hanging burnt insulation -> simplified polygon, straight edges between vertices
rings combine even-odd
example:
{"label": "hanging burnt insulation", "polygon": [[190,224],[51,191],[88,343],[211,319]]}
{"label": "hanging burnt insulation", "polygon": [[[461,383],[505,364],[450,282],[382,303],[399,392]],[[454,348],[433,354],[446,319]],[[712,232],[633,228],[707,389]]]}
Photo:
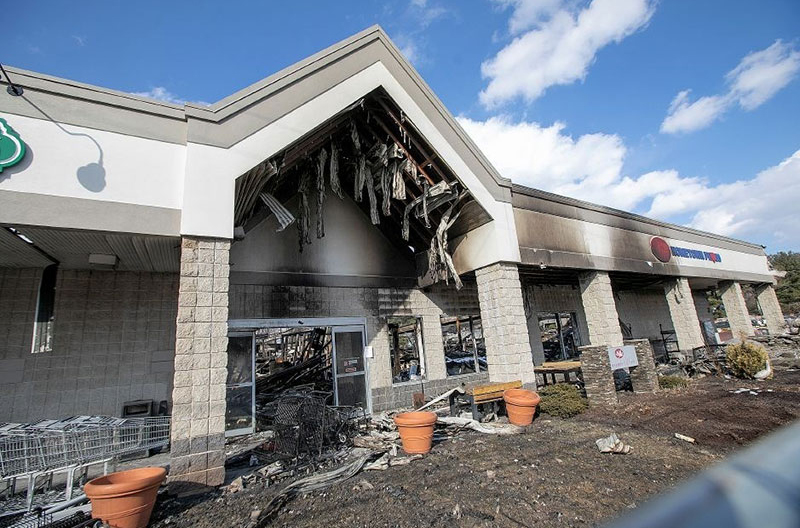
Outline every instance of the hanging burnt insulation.
{"label": "hanging burnt insulation", "polygon": [[435,281],[444,279],[447,284],[449,284],[449,279],[453,278],[456,288],[459,290],[464,286],[456,270],[453,262],[448,250],[448,243],[447,234],[449,229],[455,222],[460,214],[460,209],[454,216],[453,211],[458,204],[467,194],[466,190],[455,198],[442,216],[441,220],[435,234],[432,239],[429,254],[429,270]]}
{"label": "hanging burnt insulation", "polygon": [[390,160],[395,159],[402,159],[404,156],[402,148],[396,143],[392,142],[388,149],[388,157]]}
{"label": "hanging burnt insulation", "polygon": [[390,173],[388,167],[382,167],[380,170],[380,179],[382,198],[382,211],[384,216],[391,216],[391,196],[392,198],[391,179]]}
{"label": "hanging burnt insulation", "polygon": [[369,202],[371,221],[373,225],[380,225],[380,220],[378,210],[377,197],[375,191],[375,184],[373,174],[371,168],[366,168],[366,179],[365,183],[367,187]]}
{"label": "hanging burnt insulation", "polygon": [[356,202],[361,202],[363,198],[363,188],[366,182],[367,176],[367,167],[366,158],[363,154],[357,157],[354,178],[354,198]]}
{"label": "hanging burnt insulation", "polygon": [[428,215],[428,208],[427,203],[430,190],[429,184],[426,179],[422,179],[421,183],[423,188],[422,195],[422,216],[424,219],[425,227],[430,228],[431,227]]}
{"label": "hanging burnt insulation", "polygon": [[375,166],[387,166],[389,157],[388,156],[388,149],[387,145],[381,142],[377,142],[370,149],[367,154],[369,161]]}
{"label": "hanging burnt insulation", "polygon": [[234,220],[234,225],[239,226],[243,224],[252,213],[252,211],[259,198],[259,194],[264,188],[267,182],[275,176],[278,172],[275,163],[270,160],[265,160],[250,170],[241,177],[236,180],[235,189]]}
{"label": "hanging burnt insulation", "polygon": [[309,205],[309,196],[311,189],[311,175],[305,166],[301,174],[300,185],[298,190],[299,196],[299,208],[297,225],[298,231],[299,251],[302,253],[304,245],[311,243],[309,235],[310,227],[310,217],[311,213]]}
{"label": "hanging burnt insulation", "polygon": [[316,226],[317,230],[317,239],[325,237],[324,226],[324,203],[326,192],[324,174],[328,155],[326,150],[321,148],[318,155],[316,167],[317,211],[316,210],[317,218]]}
{"label": "hanging burnt insulation", "polygon": [[350,120],[350,136],[354,149],[355,153],[361,153],[361,143],[359,134],[358,130],[354,120]]}
{"label": "hanging burnt insulation", "polygon": [[449,184],[443,181],[429,187],[425,185],[425,191],[406,206],[403,217],[401,232],[403,239],[407,241],[409,238],[409,227],[410,216],[413,210],[417,218],[423,217],[429,225],[427,203],[430,198],[434,207],[430,209],[432,210],[455,198],[455,192],[456,182]]}
{"label": "hanging burnt insulation", "polygon": [[280,232],[290,225],[295,222],[295,218],[288,209],[281,204],[274,196],[263,191],[259,196],[264,203],[275,216],[280,227],[275,231]]}
{"label": "hanging burnt insulation", "polygon": [[331,141],[331,151],[329,168],[330,172],[330,182],[331,190],[342,200],[344,196],[339,177],[339,150],[335,141]]}
{"label": "hanging burnt insulation", "polygon": [[405,181],[403,177],[403,173],[407,173],[411,181],[417,181],[418,177],[418,172],[417,167],[413,160],[410,157],[405,159],[402,163],[400,178],[402,181],[402,192],[404,196],[406,192]]}
{"label": "hanging burnt insulation", "polygon": [[390,161],[387,171],[387,176],[390,181],[391,193],[391,197],[396,200],[406,200],[405,185],[401,169],[401,161],[394,159]]}
{"label": "hanging burnt insulation", "polygon": [[400,146],[393,142],[389,150],[389,159],[388,174],[391,179],[391,188],[392,198],[398,200],[406,200],[406,189],[402,171],[404,163],[403,159],[404,155]]}
{"label": "hanging burnt insulation", "polygon": [[428,211],[432,211],[451,201],[457,197],[456,190],[456,183],[448,184],[445,182],[440,182],[430,187],[425,186],[426,190],[425,197],[422,208],[417,208],[415,214],[416,218],[425,218],[426,224],[430,223],[427,217]]}

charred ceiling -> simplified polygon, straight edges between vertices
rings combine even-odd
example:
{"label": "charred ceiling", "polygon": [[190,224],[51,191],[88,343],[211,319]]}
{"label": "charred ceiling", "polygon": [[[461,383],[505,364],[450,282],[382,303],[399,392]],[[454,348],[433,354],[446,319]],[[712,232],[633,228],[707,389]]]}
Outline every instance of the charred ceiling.
{"label": "charred ceiling", "polygon": [[[273,214],[282,230],[292,225],[297,231],[299,252],[314,239],[325,237],[325,230],[335,228],[324,224],[325,200],[349,196],[384,235],[411,258],[423,252],[428,265],[424,267],[434,281],[453,280],[460,289],[461,282],[455,270],[448,248],[449,240],[491,220],[451,169],[425,140],[416,128],[383,90],[378,89],[350,106],[281,152],[264,161],[236,180],[234,220],[239,235],[244,234]],[[298,204],[293,212],[285,205],[296,196]]]}

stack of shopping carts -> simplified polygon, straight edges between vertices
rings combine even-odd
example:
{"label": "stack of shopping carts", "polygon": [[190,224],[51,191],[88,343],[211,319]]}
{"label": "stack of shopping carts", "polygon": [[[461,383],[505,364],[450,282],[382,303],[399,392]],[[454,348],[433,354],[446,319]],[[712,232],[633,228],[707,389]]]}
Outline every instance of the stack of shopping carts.
{"label": "stack of shopping carts", "polygon": [[73,479],[77,472],[83,471],[84,477],[90,465],[103,463],[105,468],[122,455],[164,447],[169,444],[170,417],[119,418],[99,416],[78,416],[62,420],[43,420],[35,423],[19,424],[0,423],[0,478],[5,484],[5,493],[10,497],[14,495],[18,480],[27,481],[26,508],[31,510],[38,477],[51,477],[56,473],[66,473],[67,485],[65,492],[66,501],[71,498]]}
{"label": "stack of shopping carts", "polygon": [[0,477],[5,478],[29,473],[46,471],[91,463],[133,452],[165,446],[169,444],[169,429],[170,417],[120,418],[93,416],[80,416],[61,420],[48,420],[27,424],[0,424]]}

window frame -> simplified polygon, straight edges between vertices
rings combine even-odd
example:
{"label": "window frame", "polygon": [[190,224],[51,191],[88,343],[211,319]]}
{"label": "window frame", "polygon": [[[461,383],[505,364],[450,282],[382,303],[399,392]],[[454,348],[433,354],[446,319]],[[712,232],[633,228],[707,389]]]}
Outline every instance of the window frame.
{"label": "window frame", "polygon": [[[442,329],[442,340],[445,363],[446,378],[455,378],[463,376],[471,376],[488,372],[488,360],[486,353],[484,331],[482,320],[480,315],[454,315],[440,314],[440,325]],[[456,324],[456,326],[462,325],[465,321],[469,326],[469,333],[468,340],[471,344],[473,363],[473,371],[457,374],[450,374],[447,365],[447,346],[444,329],[446,325]],[[475,333],[475,321],[480,322],[480,338],[476,338]],[[479,339],[483,344],[483,355],[480,354],[481,347],[478,345]],[[487,366],[482,367],[480,360],[482,357]],[[452,320],[445,323],[444,320]],[[462,333],[459,329],[459,337]]]}
{"label": "window frame", "polygon": [[51,264],[43,269],[40,278],[36,301],[36,306],[34,314],[33,330],[31,340],[31,354],[49,353],[53,351],[53,346],[56,302],[56,292],[58,276],[58,264]]}
{"label": "window frame", "polygon": [[[419,315],[410,315],[406,316],[387,316],[386,322],[389,344],[389,360],[390,374],[392,381],[392,386],[411,384],[427,381],[427,369],[425,361],[425,338],[424,331],[423,316]],[[419,365],[420,372],[417,379],[411,379],[404,381],[394,381],[394,354],[396,353],[393,336],[391,319],[409,319],[414,318],[416,322],[415,348],[417,351],[417,358]]]}
{"label": "window frame", "polygon": [[[556,361],[567,361],[576,359],[580,357],[579,347],[582,346],[582,336],[578,322],[577,311],[569,310],[562,310],[560,311],[541,311],[536,313],[537,319],[537,323],[540,333],[540,338],[544,353],[544,338],[542,331],[541,322],[543,318],[551,318],[555,320],[558,344],[561,352],[561,357]],[[562,338],[564,326],[561,321],[562,316],[568,316],[575,338],[573,342],[575,350],[575,357],[570,357],[567,353],[567,348]],[[547,357],[545,353],[545,361],[547,361]]]}

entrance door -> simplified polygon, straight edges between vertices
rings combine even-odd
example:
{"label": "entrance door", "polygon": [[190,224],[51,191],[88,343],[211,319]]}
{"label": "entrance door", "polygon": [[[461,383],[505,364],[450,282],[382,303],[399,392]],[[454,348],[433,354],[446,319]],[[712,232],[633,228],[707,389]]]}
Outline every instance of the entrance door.
{"label": "entrance door", "polygon": [[254,370],[255,344],[254,333],[250,332],[229,333],[228,344],[228,357],[226,391],[226,436],[233,436],[253,433],[255,429],[255,397]]}
{"label": "entrance door", "polygon": [[365,338],[364,333],[364,326],[340,326],[332,328],[334,359],[335,400],[337,405],[359,406],[369,410],[368,399],[368,387],[365,368],[364,349]]}

